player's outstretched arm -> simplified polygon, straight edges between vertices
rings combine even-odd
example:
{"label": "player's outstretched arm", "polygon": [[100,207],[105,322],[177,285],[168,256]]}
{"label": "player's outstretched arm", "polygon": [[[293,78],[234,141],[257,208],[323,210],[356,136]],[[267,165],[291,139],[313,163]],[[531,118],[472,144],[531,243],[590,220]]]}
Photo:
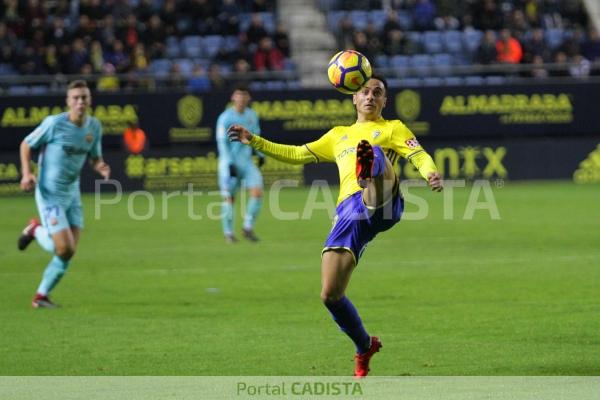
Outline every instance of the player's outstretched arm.
{"label": "player's outstretched arm", "polygon": [[20,156],[21,166],[22,178],[20,182],[20,188],[24,191],[31,191],[35,187],[36,181],[36,177],[32,173],[30,168],[31,156],[31,149],[26,141],[22,141],[20,148]]}
{"label": "player's outstretched arm", "polygon": [[110,177],[111,170],[109,165],[101,158],[97,158],[91,160],[93,170],[97,172],[99,174],[107,181]]}
{"label": "player's outstretched arm", "polygon": [[271,142],[258,135],[254,135],[241,125],[232,125],[228,130],[228,136],[230,141],[238,141],[244,144],[249,145],[254,149],[264,154],[281,161],[292,164],[304,164],[318,161],[315,155],[309,151],[306,145],[300,146],[285,145]]}

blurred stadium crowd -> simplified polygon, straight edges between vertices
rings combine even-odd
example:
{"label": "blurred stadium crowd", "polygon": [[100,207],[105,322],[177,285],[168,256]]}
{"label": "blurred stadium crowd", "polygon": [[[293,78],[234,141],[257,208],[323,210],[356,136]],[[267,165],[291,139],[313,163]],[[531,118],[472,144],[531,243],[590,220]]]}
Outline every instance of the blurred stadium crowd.
{"label": "blurred stadium crowd", "polygon": [[[600,60],[600,36],[590,23],[582,0],[391,0],[386,2],[379,0],[320,0],[320,7],[326,12],[330,29],[337,33],[337,43],[340,48],[353,47],[374,61],[377,68],[393,69],[392,76],[403,76],[411,67],[417,71],[417,76],[449,76],[452,66],[493,66],[481,70],[510,75],[516,70],[521,77],[545,78],[550,76],[563,77],[586,77],[600,72],[592,63]],[[530,68],[510,69],[506,66],[527,64]],[[383,2],[392,7],[385,12]]]}
{"label": "blurred stadium crowd", "polygon": [[[103,91],[159,87],[205,91],[227,87],[231,84],[268,81],[273,89],[299,87],[298,71],[291,59],[290,39],[285,24],[276,18],[277,0],[78,0],[1,0],[0,5],[0,86],[12,93],[42,93],[53,85],[64,85],[64,74],[100,77],[92,80]],[[354,48],[363,53],[390,78],[431,79],[433,83],[465,83],[478,83],[491,75],[540,78],[553,77],[584,77],[600,74],[600,36],[590,23],[582,0],[315,0],[315,4],[325,13],[328,29],[335,35],[338,49]],[[43,85],[27,86],[27,79],[18,84],[1,78],[15,75],[28,76],[50,75]],[[512,70],[506,66],[527,66]],[[489,66],[479,71],[472,67]]]}
{"label": "blurred stadium crowd", "polygon": [[[75,74],[85,76],[96,74],[104,75],[97,82],[98,90],[111,90],[142,87],[156,84],[157,80],[145,78],[151,76],[169,87],[205,91],[226,86],[225,75],[238,72],[241,76],[250,71],[279,71],[292,70],[288,36],[285,26],[275,22],[275,0],[225,0],[217,2],[209,0],[83,0],[75,1],[3,0],[0,4],[0,75],[52,75]],[[124,80],[118,77],[123,74],[128,77]]]}

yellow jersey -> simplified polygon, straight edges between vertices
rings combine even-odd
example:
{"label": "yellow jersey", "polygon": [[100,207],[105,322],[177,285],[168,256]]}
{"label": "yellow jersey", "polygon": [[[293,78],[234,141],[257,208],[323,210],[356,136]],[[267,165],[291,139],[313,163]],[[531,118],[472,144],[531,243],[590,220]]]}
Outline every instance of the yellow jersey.
{"label": "yellow jersey", "polygon": [[350,126],[336,126],[316,141],[299,146],[282,145],[271,142],[259,136],[253,135],[250,144],[253,148],[281,161],[297,164],[303,164],[313,162],[336,162],[339,171],[340,189],[338,204],[346,198],[361,190],[355,174],[356,162],[356,148],[359,142],[364,139],[369,141],[373,146],[380,146],[390,161],[395,164],[400,156],[412,162],[426,180],[430,172],[436,172],[437,168],[431,158],[420,145],[412,132],[400,120],[386,120],[381,118],[375,121],[357,122]]}

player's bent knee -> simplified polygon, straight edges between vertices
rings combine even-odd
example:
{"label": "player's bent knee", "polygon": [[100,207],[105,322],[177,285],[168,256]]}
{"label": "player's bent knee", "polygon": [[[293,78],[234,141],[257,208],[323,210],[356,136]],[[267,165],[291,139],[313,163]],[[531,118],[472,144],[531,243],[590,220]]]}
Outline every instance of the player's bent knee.
{"label": "player's bent knee", "polygon": [[61,258],[65,260],[69,260],[70,259],[74,256],[75,252],[75,250],[74,246],[67,245],[65,246],[57,246],[55,249],[55,254]]}

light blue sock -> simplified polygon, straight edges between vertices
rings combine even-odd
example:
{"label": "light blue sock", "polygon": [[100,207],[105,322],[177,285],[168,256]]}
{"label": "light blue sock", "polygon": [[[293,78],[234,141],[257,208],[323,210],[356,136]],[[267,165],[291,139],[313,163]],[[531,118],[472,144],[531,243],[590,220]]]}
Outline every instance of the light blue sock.
{"label": "light blue sock", "polygon": [[256,219],[261,209],[262,205],[262,197],[250,197],[250,199],[248,200],[246,212],[244,220],[244,229],[248,230],[252,230]]}
{"label": "light blue sock", "polygon": [[38,243],[42,248],[48,252],[54,254],[55,250],[54,242],[52,238],[49,234],[46,228],[42,226],[38,226],[35,230],[34,235]]}
{"label": "light blue sock", "polygon": [[44,295],[48,295],[51,291],[61,279],[63,275],[64,275],[69,264],[69,260],[64,260],[58,256],[56,254],[51,260],[44,272],[42,280],[38,288],[37,293]]}
{"label": "light blue sock", "polygon": [[223,231],[225,235],[229,235],[233,234],[233,204],[227,201],[223,201],[221,210],[222,210],[221,216]]}

